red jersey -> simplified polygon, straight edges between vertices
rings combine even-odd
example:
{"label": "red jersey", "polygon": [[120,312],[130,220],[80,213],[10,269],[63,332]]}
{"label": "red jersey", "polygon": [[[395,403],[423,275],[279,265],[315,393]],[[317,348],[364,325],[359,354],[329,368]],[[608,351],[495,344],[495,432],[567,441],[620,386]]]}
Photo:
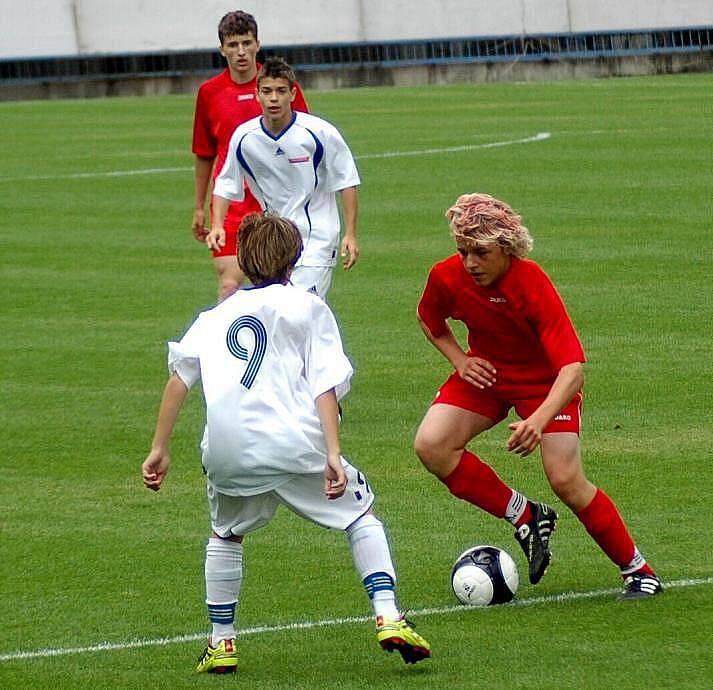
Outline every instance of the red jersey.
{"label": "red jersey", "polygon": [[569,363],[585,361],[584,351],[560,295],[545,272],[534,261],[512,257],[510,269],[492,286],[480,288],[464,267],[460,256],[456,254],[438,263],[431,269],[425,289],[418,306],[418,314],[435,338],[446,333],[446,319],[451,318],[464,322],[468,329],[469,354],[491,361],[497,371],[493,392],[509,392],[532,386],[549,388],[562,367]]}

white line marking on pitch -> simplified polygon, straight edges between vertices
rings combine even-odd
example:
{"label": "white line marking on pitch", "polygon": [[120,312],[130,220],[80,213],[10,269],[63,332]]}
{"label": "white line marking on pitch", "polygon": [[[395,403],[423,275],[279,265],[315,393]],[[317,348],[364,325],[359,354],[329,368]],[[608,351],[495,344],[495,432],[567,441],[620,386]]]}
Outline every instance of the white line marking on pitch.
{"label": "white line marking on pitch", "polygon": [[541,132],[533,136],[514,140],[477,144],[473,144],[457,146],[397,152],[390,152],[367,154],[355,157],[359,159],[374,159],[403,157],[447,153],[460,152],[478,149],[483,149],[492,148],[543,141],[551,138],[551,133],[547,132]]}
{"label": "white line marking on pitch", "polygon": [[[423,155],[452,153],[472,150],[494,148],[541,141],[551,138],[551,133],[543,132],[533,136],[519,139],[477,144],[397,152],[385,152],[355,156],[356,160],[406,157]],[[36,181],[62,179],[82,179],[104,177],[117,177],[193,171],[193,167],[176,167],[154,168],[117,171],[75,173],[57,175],[46,175],[11,177],[0,177],[0,182],[17,181]]]}
{"label": "white line marking on pitch", "polygon": [[[140,639],[117,643],[105,643],[81,647],[53,648],[0,654],[0,662],[38,658],[44,658],[107,651],[112,651],[177,644],[205,640],[208,633],[202,632],[164,638]],[[364,623],[372,620],[374,616],[354,616],[331,619],[259,626],[238,630],[238,636],[242,637],[259,634],[338,626],[343,625]],[[618,593],[621,589],[607,589],[582,592],[571,592],[516,600],[502,606],[509,607],[516,607],[552,603],[558,603],[609,596]],[[438,615],[464,611],[470,608],[459,605],[408,610],[409,615]],[[691,587],[713,584],[713,577],[678,580],[664,583],[666,589]],[[492,611],[501,607],[491,607],[483,610]]]}

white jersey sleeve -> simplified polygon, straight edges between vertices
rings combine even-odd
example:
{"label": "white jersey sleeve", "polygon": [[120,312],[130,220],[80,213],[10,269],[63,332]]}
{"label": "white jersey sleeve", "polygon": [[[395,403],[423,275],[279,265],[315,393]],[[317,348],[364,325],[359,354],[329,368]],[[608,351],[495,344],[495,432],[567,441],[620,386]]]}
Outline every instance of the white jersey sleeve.
{"label": "white jersey sleeve", "polygon": [[244,125],[237,128],[231,138],[226,159],[220,172],[214,181],[213,195],[233,201],[244,201],[244,172],[239,160],[239,147],[244,137],[252,130]]}
{"label": "white jersey sleeve", "polygon": [[172,341],[168,343],[168,368],[170,374],[176,373],[189,390],[200,379],[201,375],[197,333],[199,329],[198,323],[201,317],[199,316],[179,342]]}
{"label": "white jersey sleeve", "polygon": [[335,192],[360,185],[360,179],[352,153],[338,130],[329,123],[324,123],[329,125],[325,131],[326,136],[325,157],[327,176],[327,186],[330,192]]}
{"label": "white jersey sleeve", "polygon": [[353,370],[350,362],[344,353],[338,326],[331,310],[321,299],[315,297],[311,322],[311,331],[305,363],[305,373],[312,396],[315,400],[323,393],[334,387],[338,401],[348,393]]}

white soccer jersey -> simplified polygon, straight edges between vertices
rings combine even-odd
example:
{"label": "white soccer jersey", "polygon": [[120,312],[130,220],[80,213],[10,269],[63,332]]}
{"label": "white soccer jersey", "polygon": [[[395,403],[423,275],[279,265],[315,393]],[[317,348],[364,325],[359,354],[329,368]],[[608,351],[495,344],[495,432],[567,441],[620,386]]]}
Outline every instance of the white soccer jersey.
{"label": "white soccer jersey", "polygon": [[337,129],[328,122],[310,114],[294,112],[292,121],[277,137],[264,128],[261,117],[254,118],[236,129],[231,139],[225,163],[214,184],[213,194],[231,200],[242,200],[244,195],[243,184],[244,179],[263,208],[294,221],[302,234],[304,249],[298,265],[313,266],[334,266],[337,261],[340,227],[339,215],[335,195],[337,191],[361,184],[352,154]]}
{"label": "white soccer jersey", "polygon": [[169,342],[168,369],[176,373],[189,388],[201,379],[207,412],[207,422],[202,444],[203,464],[212,485],[221,493],[232,495],[253,495],[274,489],[298,474],[323,472],[326,461],[326,446],[315,403],[319,395],[335,387],[338,399],[347,393],[353,370],[343,350],[339,330],[332,312],[321,299],[299,288],[277,284],[240,290],[211,310],[201,313],[179,343]]}

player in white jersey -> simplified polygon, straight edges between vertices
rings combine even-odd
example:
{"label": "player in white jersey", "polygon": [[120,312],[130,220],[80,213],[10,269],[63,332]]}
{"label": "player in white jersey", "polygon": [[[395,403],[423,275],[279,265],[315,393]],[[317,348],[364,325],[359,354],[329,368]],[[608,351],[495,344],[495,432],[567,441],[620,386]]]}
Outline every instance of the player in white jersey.
{"label": "player in white jersey", "polygon": [[291,282],[325,297],[331,282],[332,268],[336,265],[340,239],[340,219],[335,194],[340,193],[344,213],[345,231],[341,246],[345,269],[351,268],[360,254],[356,238],[358,203],[357,189],[360,179],[352,154],[338,130],[330,123],[313,115],[293,111],[291,105],[296,93],[294,71],[280,58],[268,58],[257,76],[258,98],[263,109],[263,115],[248,121],[236,129],[231,139],[225,163],[215,182],[213,192],[213,226],[206,240],[209,246],[219,249],[225,242],[224,219],[230,202],[244,199],[244,180],[263,209],[293,220],[302,233],[304,252],[294,271]]}
{"label": "player in white jersey", "polygon": [[212,309],[201,313],[180,341],[169,343],[169,380],[165,388],[151,450],[141,468],[145,486],[158,492],[170,467],[170,440],[177,417],[190,388],[200,380],[208,414],[202,445],[202,462],[206,475],[212,534],[206,547],[205,567],[206,599],[212,630],[207,647],[196,669],[200,672],[226,673],[237,670],[235,611],[242,584],[243,536],[269,523],[280,504],[321,526],[346,531],[357,571],[371,600],[376,621],[377,641],[386,651],[398,650],[408,664],[430,657],[430,645],[414,631],[395,606],[395,572],[383,526],[371,510],[374,497],[366,477],[341,456],[337,399],[347,393],[353,370],[343,350],[340,334],[332,312],[322,299],[287,282],[303,248],[300,233],[291,221],[272,215],[251,214],[241,223],[237,262],[254,287],[239,290]]}

